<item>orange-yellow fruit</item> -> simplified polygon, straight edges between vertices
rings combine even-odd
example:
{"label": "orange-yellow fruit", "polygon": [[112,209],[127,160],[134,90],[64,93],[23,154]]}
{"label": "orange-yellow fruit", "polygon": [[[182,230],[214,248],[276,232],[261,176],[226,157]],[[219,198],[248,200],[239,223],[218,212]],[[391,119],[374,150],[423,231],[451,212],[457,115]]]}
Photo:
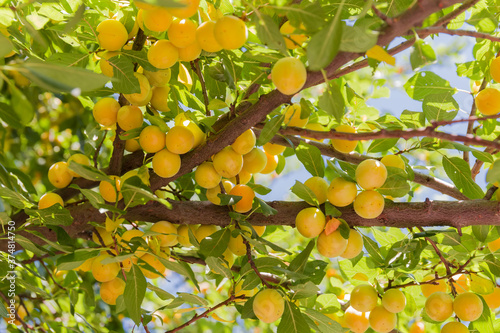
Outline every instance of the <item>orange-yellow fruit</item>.
{"label": "orange-yellow fruit", "polygon": [[374,159],[368,159],[361,162],[357,167],[355,173],[356,182],[357,182],[359,186],[366,190],[371,190],[376,189],[382,186],[385,182],[387,178],[387,170],[385,166],[379,161]]}
{"label": "orange-yellow fruit", "polygon": [[482,301],[479,296],[474,293],[470,292],[466,292],[457,296],[453,302],[453,309],[456,315],[460,320],[465,321],[474,321],[478,319],[481,315],[483,311],[483,305]]}
{"label": "orange-yellow fruit", "polygon": [[371,327],[377,332],[384,333],[388,333],[392,331],[396,327],[397,321],[397,317],[395,313],[390,312],[386,310],[383,306],[379,305],[374,308],[370,313],[369,318],[370,327]]}
{"label": "orange-yellow fruit", "polygon": [[113,203],[122,198],[122,194],[120,193],[121,185],[121,181],[120,177],[113,175],[109,177],[115,182],[115,185],[107,181],[101,181],[99,185],[99,191],[101,195],[105,201]]}
{"label": "orange-yellow fruit", "polygon": [[166,69],[171,67],[178,61],[179,57],[179,53],[177,48],[174,44],[167,40],[159,40],[149,48],[147,55],[148,61],[154,66],[159,69]]}
{"label": "orange-yellow fruit", "polygon": [[296,28],[291,25],[289,21],[287,21],[281,26],[280,30],[281,34],[290,36],[288,37],[284,36],[286,47],[289,49],[294,49],[299,47],[307,40],[307,36],[303,34],[294,34]]}
{"label": "orange-yellow fruit", "polygon": [[171,152],[165,148],[155,154],[152,160],[152,164],[154,172],[159,176],[164,178],[168,178],[174,176],[179,171],[181,164],[181,160],[179,155]]}
{"label": "orange-yellow fruit", "polygon": [[[487,244],[488,248],[491,252],[495,252],[499,250],[500,248],[500,238],[497,239]],[[498,190],[497,193],[500,193]]]}
{"label": "orange-yellow fruit", "polygon": [[333,179],[328,188],[327,193],[327,198],[330,203],[335,206],[340,207],[344,207],[352,203],[356,197],[357,193],[357,189],[356,184],[350,181],[346,180],[341,177],[336,177],[338,178]]}
{"label": "orange-yellow fruit", "polygon": [[168,31],[168,37],[171,42],[178,48],[184,48],[192,44],[196,41],[196,32],[197,26],[192,20],[186,19],[175,19],[172,23]]}
{"label": "orange-yellow fruit", "polygon": [[[127,250],[131,250],[131,248],[128,243],[130,243],[131,240],[136,237],[144,238],[144,232],[141,230],[135,229],[132,229],[125,231],[121,236],[117,236],[117,241],[121,246],[122,248]],[[136,250],[135,255],[139,257],[140,257],[147,253],[148,248],[144,246],[139,246]]]}
{"label": "orange-yellow fruit", "polygon": [[235,152],[239,154],[244,155],[250,152],[254,147],[256,143],[256,137],[252,129],[249,129],[244,132],[235,140],[231,146]]}
{"label": "orange-yellow fruit", "polygon": [[217,52],[223,49],[222,47],[217,41],[214,34],[215,22],[213,21],[206,21],[199,26],[196,31],[196,38],[199,44],[202,49],[208,52]]}
{"label": "orange-yellow fruit", "polygon": [[102,300],[106,303],[110,305],[115,305],[118,297],[123,294],[125,287],[126,283],[121,279],[117,277],[109,281],[102,283],[100,287],[100,295]]}
{"label": "orange-yellow fruit", "polygon": [[162,87],[166,85],[170,81],[171,75],[171,71],[168,67],[167,69],[162,69],[155,72],[144,70],[143,71],[144,76],[147,78],[151,86],[156,87]]}
{"label": "orange-yellow fruit", "polygon": [[410,327],[410,328],[408,333],[425,333],[425,324],[421,321],[415,321]]}
{"label": "orange-yellow fruit", "polygon": [[368,313],[360,312],[356,310],[350,306],[345,312],[344,317],[344,321],[347,327],[354,333],[364,333],[369,327]]}
{"label": "orange-yellow fruit", "polygon": [[[269,174],[276,170],[276,169],[278,165],[278,157],[274,155],[271,155],[267,153],[265,153],[266,155],[266,159],[267,159],[265,168],[260,171],[261,174]],[[252,175],[248,173],[249,177],[247,182],[250,180],[251,176]],[[241,176],[241,171],[240,174],[240,182],[242,177]]]}
{"label": "orange-yellow fruit", "polygon": [[259,292],[255,297],[253,303],[253,309],[254,313],[261,322],[268,323],[272,323],[279,319],[282,315],[284,311],[284,300],[281,294],[277,290],[273,289],[264,289]]}
{"label": "orange-yellow fruit", "polygon": [[142,126],[143,120],[143,115],[141,110],[137,106],[127,105],[122,107],[118,110],[117,117],[117,122],[121,129],[127,131]]}
{"label": "orange-yellow fruit", "polygon": [[269,154],[272,155],[278,155],[282,153],[286,148],[286,147],[281,145],[270,143],[272,142],[269,142],[263,145],[263,147],[264,151]]}
{"label": "orange-yellow fruit", "polygon": [[136,77],[139,82],[140,88],[140,92],[136,93],[128,94],[123,94],[124,97],[133,105],[139,106],[143,106],[147,105],[150,101],[152,97],[152,90],[148,80],[144,75],[140,73],[134,72],[134,76]]}
{"label": "orange-yellow fruit", "polygon": [[111,98],[102,98],[94,105],[93,112],[94,119],[101,125],[109,129],[117,123],[118,119],[119,110],[121,109],[120,105],[115,99]]}
{"label": "orange-yellow fruit", "polygon": [[378,296],[377,292],[373,286],[366,284],[362,284],[357,286],[352,290],[350,298],[351,306],[358,311],[363,312],[368,312],[373,310],[377,305],[378,300]]}
{"label": "orange-yellow fruit", "polygon": [[42,209],[47,208],[58,203],[63,207],[64,207],[64,202],[63,200],[58,194],[54,193],[45,193],[40,199],[38,203],[38,209]]}
{"label": "orange-yellow fruit", "polygon": [[[436,281],[437,284],[422,284],[420,285],[423,296],[427,298],[432,294],[436,292],[445,292],[447,291],[447,287],[445,282],[444,279],[441,279]],[[422,280],[422,282],[433,280],[436,277],[433,275],[426,275]]]}
{"label": "orange-yellow fruit", "polygon": [[114,75],[114,66],[107,60],[119,54],[119,52],[113,51],[106,51],[100,55],[101,57],[99,64],[101,71],[103,74],[109,77],[113,77]]}
{"label": "orange-yellow fruit", "polygon": [[75,271],[88,272],[92,269],[92,265],[95,258],[95,257],[85,260],[80,266],[79,266],[73,269]]}
{"label": "orange-yellow fruit", "polygon": [[444,325],[441,330],[441,333],[468,333],[470,332],[468,328],[463,324],[459,322],[449,322]]}
{"label": "orange-yellow fruit", "polygon": [[[157,256],[147,253],[141,257],[141,260],[145,261],[146,263],[160,273],[160,274],[157,273],[143,267],[140,267],[142,272],[146,278],[153,279],[155,279],[165,275],[166,268]],[[157,255],[165,259],[168,259],[168,255],[165,253],[161,252]]]}
{"label": "orange-yellow fruit", "polygon": [[200,225],[195,232],[195,237],[198,241],[200,244],[202,240],[208,237],[219,230],[219,229],[217,226],[213,225]]}
{"label": "orange-yellow fruit", "polygon": [[[358,142],[358,140],[354,140],[332,139],[330,144],[334,147],[333,148],[340,152],[345,153],[349,153],[353,151],[356,147]],[[335,132],[356,133],[356,129],[348,125],[340,125],[335,128]]]}
{"label": "orange-yellow fruit", "polygon": [[171,14],[166,8],[160,7],[155,6],[154,8],[148,9],[143,10],[142,14],[142,18],[144,26],[148,29],[155,32],[163,32],[168,30],[171,25],[173,19]]}
{"label": "orange-yellow fruit", "polygon": [[375,191],[371,190],[366,190],[357,195],[354,201],[353,207],[356,213],[361,217],[367,219],[372,219],[378,217],[383,211],[385,203],[383,196],[379,193]]}
{"label": "orange-yellow fruit", "polygon": [[179,54],[179,60],[184,62],[188,62],[196,60],[200,55],[202,50],[198,42],[195,40],[193,43],[183,48],[179,48],[178,50]]}
{"label": "orange-yellow fruit", "polygon": [[165,148],[165,134],[159,127],[154,125],[151,125],[144,128],[141,132],[139,137],[139,141],[140,145],[145,152],[150,153],[155,153]]}
{"label": "orange-yellow fruit", "polygon": [[248,37],[248,30],[245,24],[242,20],[237,17],[228,15],[230,16],[225,16],[217,20],[214,27],[214,36],[217,41],[223,48],[227,50],[238,49],[244,45]]}
{"label": "orange-yellow fruit", "polygon": [[159,240],[160,246],[163,247],[173,246],[178,243],[177,238],[177,227],[173,224],[167,221],[159,221],[154,223],[150,230],[159,233],[164,234],[162,235],[153,236]]}
{"label": "orange-yellow fruit", "polygon": [[288,126],[299,127],[303,127],[307,124],[308,120],[308,117],[304,118],[301,118],[301,112],[302,110],[300,104],[295,103],[288,106],[284,111],[284,115],[285,115],[283,123]]}
{"label": "orange-yellow fruit", "polygon": [[[219,205],[220,205],[221,201],[219,197],[218,196],[221,192],[220,186],[216,186],[216,187],[208,189],[206,193],[207,199],[214,204]],[[230,194],[229,193],[233,187],[233,183],[232,183],[228,180],[222,180],[222,183],[226,194]]]}
{"label": "orange-yellow fruit", "polygon": [[213,166],[213,162],[204,162],[198,166],[195,172],[195,180],[198,185],[204,188],[209,189],[218,186],[221,180],[221,176],[217,172]]}
{"label": "orange-yellow fruit", "polygon": [[500,83],[500,56],[492,60],[490,64],[490,72],[491,76],[495,82]]}
{"label": "orange-yellow fruit", "polygon": [[223,149],[216,154],[213,158],[213,165],[216,170],[222,177],[229,178],[235,177],[241,170],[243,166],[243,156],[234,151],[232,147],[228,146]]}
{"label": "orange-yellow fruit", "polygon": [[188,18],[196,14],[198,9],[200,0],[182,0],[177,2],[185,6],[181,7],[171,8],[168,9],[172,15],[178,18]]}
{"label": "orange-yellow fruit", "polygon": [[295,224],[297,229],[301,235],[307,238],[312,238],[316,237],[321,234],[325,226],[326,222],[325,216],[322,211],[314,207],[309,207],[300,211],[297,215],[295,220]]}
{"label": "orange-yellow fruit", "polygon": [[347,259],[351,259],[354,258],[360,254],[363,248],[363,239],[360,233],[355,230],[350,230],[348,241],[348,243],[346,249],[340,256]]}
{"label": "orange-yellow fruit", "polygon": [[230,190],[229,194],[242,197],[237,203],[232,206],[235,211],[239,213],[245,213],[251,210],[253,202],[255,195],[254,191],[248,186],[243,184],[240,184],[235,186]]}
{"label": "orange-yellow fruit", "polygon": [[[228,244],[228,247],[233,254],[237,256],[242,256],[246,254],[247,253],[246,246],[243,240],[243,236],[240,234],[235,237],[231,237]],[[245,235],[250,237],[251,235],[251,229],[245,226],[240,227],[245,234]],[[235,228],[232,225],[230,228],[231,233]]]}
{"label": "orange-yellow fruit", "polygon": [[56,188],[63,188],[69,185],[73,178],[66,162],[56,162],[49,168],[48,175],[49,182]]}
{"label": "orange-yellow fruit", "polygon": [[487,116],[496,114],[500,112],[500,91],[494,88],[486,88],[478,93],[475,99],[475,103],[478,111]]}
{"label": "orange-yellow fruit", "polygon": [[180,244],[185,247],[191,247],[192,245],[189,238],[189,230],[191,230],[193,234],[194,235],[198,226],[196,225],[179,225],[177,229],[177,239],[179,243]]}
{"label": "orange-yellow fruit", "polygon": [[341,255],[346,250],[348,241],[342,237],[339,230],[337,230],[327,235],[326,235],[324,231],[318,236],[317,243],[317,248],[319,253],[324,256],[329,258],[333,258]]}
{"label": "orange-yellow fruit", "polygon": [[182,154],[186,153],[193,148],[194,144],[194,136],[192,132],[187,128],[183,126],[174,126],[167,132],[166,137],[166,148],[173,153],[178,154]]}
{"label": "orange-yellow fruit", "polygon": [[291,57],[286,57],[278,60],[272,68],[271,73],[272,81],[278,90],[282,93],[286,95],[293,95],[301,90],[304,85],[306,81],[307,75],[306,69],[303,63],[298,59]]}
{"label": "orange-yellow fruit", "polygon": [[100,255],[94,259],[91,270],[94,277],[97,281],[101,282],[105,282],[113,280],[116,277],[120,270],[120,266],[118,262],[114,262],[107,264],[102,264],[102,260],[113,257],[109,254],[105,252]]}
{"label": "orange-yellow fruit", "polygon": [[125,141],[125,150],[129,152],[134,152],[140,149],[141,149],[141,147],[138,140],[136,139],[129,139]]}
{"label": "orange-yellow fruit", "polygon": [[456,281],[453,284],[457,293],[460,294],[469,291],[470,288],[468,284],[469,284],[468,278],[466,274],[461,274],[453,276],[454,281]]}
{"label": "orange-yellow fruit", "polygon": [[425,303],[425,310],[427,314],[432,320],[440,322],[445,320],[449,318],[453,313],[453,301],[452,296],[448,294],[443,292],[435,292],[428,297]]}
{"label": "orange-yellow fruit", "polygon": [[[96,231],[94,231],[92,235],[92,239],[95,243],[100,245],[103,246],[109,246],[115,243],[114,242],[111,232],[106,231],[106,229],[102,227],[96,227]],[[100,243],[102,238],[102,242],[105,244]],[[96,233],[97,230],[97,235]]]}
{"label": "orange-yellow fruit", "polygon": [[[86,155],[79,153],[71,155],[67,162],[69,167],[70,162],[74,162],[79,164],[81,165],[90,166],[91,164],[90,160]],[[75,172],[71,170],[69,170],[69,173],[74,177],[80,177],[80,175]]]}
{"label": "orange-yellow fruit", "polygon": [[312,190],[318,200],[319,204],[322,204],[326,202],[328,189],[329,185],[327,181],[323,178],[321,177],[315,176],[306,180],[303,184]]}
{"label": "orange-yellow fruit", "polygon": [[243,156],[243,170],[249,173],[253,174],[261,172],[265,168],[267,161],[267,159],[264,151],[256,147],[248,153]]}
{"label": "orange-yellow fruit", "polygon": [[401,291],[397,289],[388,289],[384,294],[382,298],[382,304],[385,309],[390,312],[394,313],[398,313],[404,310],[404,309],[406,305],[406,298],[402,291]]}
{"label": "orange-yellow fruit", "polygon": [[483,299],[485,300],[487,304],[490,309],[496,309],[500,307],[500,287],[495,287],[493,293],[482,295]]}
{"label": "orange-yellow fruit", "polygon": [[170,111],[170,107],[168,105],[168,100],[170,89],[171,88],[167,85],[159,87],[154,87],[152,91],[152,97],[150,101],[151,105],[158,111],[162,112],[166,112]]}
{"label": "orange-yellow fruit", "polygon": [[103,21],[97,26],[96,30],[98,34],[97,38],[98,38],[101,47],[109,51],[116,51],[121,49],[126,42],[128,38],[128,33],[124,25],[120,22],[112,19],[108,19]]}
{"label": "orange-yellow fruit", "polygon": [[379,161],[387,167],[394,167],[399,168],[403,170],[405,170],[405,164],[402,158],[398,155],[386,155]]}

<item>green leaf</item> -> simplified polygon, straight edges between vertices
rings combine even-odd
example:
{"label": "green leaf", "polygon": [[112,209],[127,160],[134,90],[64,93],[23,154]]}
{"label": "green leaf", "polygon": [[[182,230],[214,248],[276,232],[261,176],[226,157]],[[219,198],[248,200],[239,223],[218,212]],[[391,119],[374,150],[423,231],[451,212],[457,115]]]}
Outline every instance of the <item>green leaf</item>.
{"label": "green leaf", "polygon": [[147,288],[152,291],[162,300],[174,299],[175,297],[171,294],[164,290],[158,287],[151,284],[152,283],[147,283]]}
{"label": "green leaf", "polygon": [[405,83],[404,87],[408,95],[413,99],[422,101],[428,95],[434,94],[449,93],[454,94],[456,90],[450,86],[449,82],[445,80],[436,74],[432,72],[426,71],[416,73],[414,76],[413,76]]}
{"label": "green leaf", "polygon": [[289,267],[288,265],[288,270],[292,271],[293,272],[299,272],[299,273],[303,272],[306,265],[309,257],[315,245],[315,240],[311,240],[303,251],[299,254],[291,261]]}
{"label": "green leaf", "polygon": [[360,53],[364,53],[376,44],[378,38],[378,34],[376,32],[366,29],[366,27],[356,26],[348,26],[344,24],[342,28],[342,35],[341,42],[339,47],[341,51],[348,52]]}
{"label": "green leaf", "polygon": [[410,60],[412,68],[414,71],[419,69],[425,65],[436,61],[436,55],[434,51],[430,45],[426,43],[421,39],[418,39],[415,43],[412,52],[410,56]]}
{"label": "green leaf", "polygon": [[307,57],[309,64],[309,69],[313,71],[318,71],[326,67],[332,61],[339,51],[340,42],[342,37],[342,25],[341,16],[344,0],[343,0],[333,19],[321,30],[312,36],[307,48]]}
{"label": "green leaf", "polygon": [[301,142],[295,151],[296,155],[299,160],[304,166],[308,172],[310,172],[313,176],[324,177],[325,164],[321,153],[319,148],[303,142]]}
{"label": "green leaf", "polygon": [[109,78],[107,77],[82,68],[61,66],[52,63],[37,61],[32,59],[12,66],[19,70],[25,76],[43,89],[58,93],[65,92],[73,92],[75,88],[85,92],[102,88]]}
{"label": "green leaf", "polygon": [[111,178],[101,171],[96,168],[89,166],[84,165],[71,161],[68,166],[70,170],[71,170],[78,174],[82,177],[93,181],[107,181],[111,183],[112,182]]}
{"label": "green leaf", "polygon": [[265,124],[263,128],[260,132],[259,136],[256,142],[256,145],[261,146],[270,141],[276,134],[279,130],[284,119],[285,115],[284,114],[280,114],[268,120]]}
{"label": "green leaf", "polygon": [[258,9],[254,9],[255,13],[254,18],[254,22],[256,26],[257,35],[262,43],[272,49],[278,50],[285,55],[288,55],[287,51],[284,38],[280,31],[277,23],[269,16],[261,13]]}
{"label": "green leaf", "polygon": [[316,300],[316,305],[317,309],[323,313],[333,313],[338,311],[341,307],[336,295],[334,294],[330,294],[326,293],[318,296]]}
{"label": "green leaf", "polygon": [[285,12],[287,17],[290,21],[291,25],[295,27],[300,27],[303,23],[307,31],[317,31],[324,25],[325,21],[326,14],[323,8],[319,2],[302,2],[298,5],[286,6],[278,7],[275,9]]}
{"label": "green leaf", "polygon": [[462,193],[471,199],[479,199],[485,196],[481,188],[472,178],[470,169],[469,164],[462,159],[458,157],[454,157],[448,158],[447,156],[443,156],[442,163],[443,163],[443,167],[447,175],[453,182]]}
{"label": "green leaf", "polygon": [[387,139],[379,139],[373,140],[368,149],[367,152],[370,153],[387,152],[391,148],[395,147],[399,139],[400,138],[389,138]]}
{"label": "green leaf", "polygon": [[64,208],[59,204],[56,204],[47,208],[39,210],[31,209],[26,209],[25,212],[31,217],[30,222],[37,225],[52,225],[61,226],[59,225],[67,226],[73,224],[73,218],[68,210]]}
{"label": "green leaf", "polygon": [[262,213],[265,216],[269,216],[277,214],[277,210],[273,208],[269,205],[263,200],[257,197],[254,199],[258,202],[259,206],[258,212]]}
{"label": "green leaf", "polygon": [[169,260],[162,257],[157,257],[158,260],[168,269],[178,273],[191,279],[191,280],[198,290],[200,289],[194,273],[191,268],[187,263],[183,262],[179,263],[180,262],[173,262]]}
{"label": "green leaf", "polygon": [[113,68],[113,76],[115,79],[113,82],[113,88],[121,93],[128,94],[135,93],[139,93],[141,90],[138,79],[134,76],[134,66],[132,61],[129,57],[119,55],[111,57],[108,61]]}
{"label": "green leaf", "polygon": [[423,113],[423,112],[404,110],[400,116],[400,120],[409,128],[420,128],[425,126],[425,117]]}
{"label": "green leaf", "polygon": [[0,34],[0,58],[3,58],[14,49],[12,44],[9,39],[2,34]]}
{"label": "green leaf", "polygon": [[40,256],[46,254],[47,252],[46,250],[33,243],[33,242],[21,235],[17,234],[15,238],[16,243],[17,243],[24,249],[34,253],[36,255]]}
{"label": "green leaf", "polygon": [[363,237],[364,248],[365,248],[370,256],[376,263],[382,267],[383,267],[385,260],[382,256],[381,253],[380,249],[377,243],[369,237],[362,235]]}
{"label": "green leaf", "polygon": [[231,270],[227,267],[227,263],[224,262],[223,259],[214,257],[209,257],[205,260],[211,271],[224,277],[228,279],[232,279],[232,274]]}
{"label": "green leaf", "polygon": [[14,85],[10,85],[9,89],[11,93],[11,105],[21,124],[25,126],[29,124],[32,120],[34,118],[35,112],[34,108],[32,104],[28,99],[24,93],[18,89]]}
{"label": "green leaf", "polygon": [[231,236],[231,232],[227,227],[216,232],[202,240],[200,244],[200,248],[199,253],[206,258],[209,257],[218,257],[222,255],[227,248]]}
{"label": "green leaf", "polygon": [[341,216],[342,214],[338,209],[327,201],[326,203],[325,201],[325,215],[327,216],[331,216],[337,218]]}
{"label": "green leaf", "polygon": [[196,295],[190,294],[188,293],[178,292],[179,297],[186,302],[191,304],[195,304],[199,305],[206,306],[210,303],[205,299]]}
{"label": "green leaf", "polygon": [[314,192],[308,187],[299,181],[296,180],[294,185],[291,189],[292,193],[293,193],[306,202],[311,205],[319,206],[319,203],[317,198]]}
{"label": "green leaf", "polygon": [[121,54],[128,58],[133,62],[136,63],[144,69],[148,71],[157,71],[157,68],[156,68],[150,64],[147,58],[147,53],[145,49],[139,51],[135,50],[121,50],[120,53]]}
{"label": "green leaf", "polygon": [[451,92],[446,92],[439,94],[434,94],[426,95],[423,100],[422,108],[424,113],[425,118],[429,121],[448,121],[453,120],[456,116],[459,110],[459,105],[453,97]]}
{"label": "green leaf", "polygon": [[59,257],[57,260],[57,266],[59,270],[69,270],[74,269],[78,267],[86,260],[98,256],[100,252],[99,250],[89,249],[84,249],[82,250],[78,250],[73,253]]}
{"label": "green leaf", "polygon": [[286,300],[285,303],[285,308],[279,325],[276,333],[299,333],[310,332],[309,327],[298,307],[294,304]]}
{"label": "green leaf", "polygon": [[496,276],[500,276],[500,260],[496,259],[493,254],[489,254],[482,259],[488,266],[491,272],[492,273]]}
{"label": "green leaf", "polygon": [[342,333],[345,331],[340,324],[334,320],[328,317],[322,313],[309,308],[306,308],[303,314],[311,319],[315,323],[322,333]]}
{"label": "green leaf", "polygon": [[335,81],[331,81],[327,84],[327,88],[322,95],[318,98],[318,106],[323,110],[329,114],[335,117],[338,122],[340,122],[345,112],[345,102],[339,87]]}
{"label": "green leaf", "polygon": [[388,195],[394,197],[402,197],[406,195],[410,190],[410,186],[407,180],[407,175],[405,171],[401,169],[394,167],[386,167],[388,174],[387,178],[385,182],[377,191],[384,195]]}
{"label": "green leaf", "polygon": [[320,289],[313,282],[309,281],[307,281],[307,282],[303,284],[299,284],[291,287],[291,290],[294,292],[293,299],[300,299],[307,298],[312,296],[316,296],[320,291]]}
{"label": "green leaf", "polygon": [[26,198],[21,194],[6,187],[0,185],[0,198],[4,199],[6,201],[11,205],[17,208],[21,208],[22,209],[26,207],[30,207],[31,205],[27,198]]}
{"label": "green leaf", "polygon": [[129,272],[126,273],[127,280],[124,292],[124,297],[126,308],[128,312],[128,316],[134,321],[136,325],[140,325],[141,321],[141,305],[145,295],[146,289],[147,284],[146,279],[138,266],[134,264],[131,268]]}
{"label": "green leaf", "polygon": [[500,159],[496,159],[490,167],[487,173],[486,177],[486,181],[489,183],[493,183],[500,182]]}
{"label": "green leaf", "polygon": [[481,242],[484,242],[486,239],[490,231],[491,227],[492,226],[486,225],[473,225],[472,228],[473,233],[476,238]]}

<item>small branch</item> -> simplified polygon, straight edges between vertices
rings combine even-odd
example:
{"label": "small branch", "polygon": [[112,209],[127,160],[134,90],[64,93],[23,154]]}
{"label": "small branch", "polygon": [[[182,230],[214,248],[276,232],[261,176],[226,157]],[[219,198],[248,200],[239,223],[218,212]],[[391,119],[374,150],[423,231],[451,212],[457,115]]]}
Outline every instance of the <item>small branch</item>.
{"label": "small branch", "polygon": [[105,141],[108,130],[104,130],[104,134],[102,139],[99,144],[96,148],[95,152],[94,153],[93,160],[95,169],[96,168],[98,168],[97,160],[101,149],[104,142]]}
{"label": "small branch", "polygon": [[488,190],[483,198],[483,200],[490,200],[497,190],[499,188],[496,186],[491,186]]}
{"label": "small branch", "polygon": [[[473,118],[475,116],[477,108],[476,105],[475,99],[473,96],[473,101],[470,113],[469,119]],[[467,135],[473,134],[474,124],[475,123],[470,121],[468,124],[466,132]],[[464,150],[463,154],[463,158],[468,164],[469,162],[469,152]],[[487,82],[484,78],[479,89],[479,91],[480,91],[486,88]]]}
{"label": "small branch", "polygon": [[388,16],[383,13],[374,5],[372,5],[372,9],[374,13],[388,25],[392,25],[394,23],[393,18],[388,17]]}
{"label": "small branch", "polygon": [[144,330],[147,332],[145,333],[150,333],[150,331],[148,327],[147,326],[146,324],[145,326],[142,316],[141,319],[141,323],[143,324]]}
{"label": "small branch", "polygon": [[199,63],[199,59],[190,62],[192,70],[196,72],[201,84],[204,101],[206,116],[210,116],[212,114],[211,113],[208,107],[209,103],[209,100],[205,82],[200,67]]}
{"label": "small branch", "polygon": [[500,37],[493,36],[489,34],[475,31],[467,30],[455,30],[449,29],[442,27],[430,27],[428,28],[420,28],[415,30],[419,36],[421,35],[426,37],[432,34],[437,34],[442,33],[450,35],[463,36],[485,39],[490,40],[494,42],[500,42]]}
{"label": "small branch", "polygon": [[244,295],[237,296],[231,295],[229,298],[213,307],[208,309],[204,312],[198,315],[196,315],[191,319],[183,324],[171,330],[164,332],[167,333],[173,333],[181,331],[181,330],[199,320],[208,316],[208,314],[224,306],[228,305],[238,299],[244,299],[247,297]]}
{"label": "small branch", "polygon": [[108,169],[108,173],[111,175],[120,175],[121,173],[124,153],[125,141],[120,139],[120,135],[123,131],[117,123],[116,125],[115,138],[113,142],[113,150]]}
{"label": "small branch", "polygon": [[46,265],[43,260],[39,260],[40,264],[43,266],[47,273],[50,278],[51,278],[55,285],[61,289],[66,291],[66,288],[62,287],[55,279],[50,271]]}
{"label": "small branch", "polygon": [[359,133],[351,133],[337,132],[333,130],[326,132],[322,132],[299,128],[289,127],[280,130],[279,133],[283,135],[296,135],[308,137],[321,140],[326,139],[341,139],[350,141],[361,140],[371,140],[385,138],[396,138],[409,139],[417,137],[428,137],[445,140],[453,142],[461,142],[479,146],[500,149],[500,143],[469,135],[464,136],[435,131],[435,126],[429,126],[420,129],[398,130],[389,130],[383,129],[377,132]]}
{"label": "small branch", "polygon": [[[259,278],[264,286],[267,288],[273,288],[263,277],[260,272],[256,266],[252,255],[251,246],[248,240],[242,235],[240,235],[246,248],[246,253],[248,261],[248,262],[253,270]],[[241,230],[242,230],[238,223],[235,223],[235,227]]]}
{"label": "small branch", "polygon": [[139,28],[139,29],[133,43],[132,50],[138,51],[142,50],[143,46],[147,39],[147,36],[145,35],[143,30]]}

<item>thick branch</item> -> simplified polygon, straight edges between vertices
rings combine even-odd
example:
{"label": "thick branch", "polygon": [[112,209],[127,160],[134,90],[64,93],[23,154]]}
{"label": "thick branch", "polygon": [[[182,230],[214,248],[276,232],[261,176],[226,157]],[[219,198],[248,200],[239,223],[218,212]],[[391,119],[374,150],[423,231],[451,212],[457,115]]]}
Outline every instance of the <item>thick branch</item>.
{"label": "thick branch", "polygon": [[429,126],[420,129],[398,130],[388,130],[384,129],[375,132],[361,133],[351,133],[337,132],[333,130],[328,132],[323,132],[306,129],[291,127],[284,129],[282,129],[278,132],[283,135],[298,135],[321,140],[326,139],[340,139],[352,141],[357,140],[369,140],[385,138],[396,138],[409,139],[417,137],[430,137],[455,142],[463,142],[467,144],[500,149],[500,142],[487,140],[471,135],[458,135],[435,131],[435,126]]}

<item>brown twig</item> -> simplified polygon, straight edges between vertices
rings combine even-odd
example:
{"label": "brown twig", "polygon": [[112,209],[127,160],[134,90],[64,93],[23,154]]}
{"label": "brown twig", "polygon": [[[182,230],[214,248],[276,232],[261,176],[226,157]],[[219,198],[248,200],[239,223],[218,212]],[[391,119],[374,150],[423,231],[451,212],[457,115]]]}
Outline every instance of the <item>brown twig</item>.
{"label": "brown twig", "polygon": [[211,113],[208,106],[209,104],[209,100],[205,82],[200,67],[199,63],[199,59],[190,62],[192,70],[196,72],[201,84],[206,114],[206,116],[210,116],[212,114]]}
{"label": "brown twig", "polygon": [[66,288],[60,285],[55,279],[50,271],[46,265],[43,260],[39,260],[40,264],[43,266],[47,273],[47,274],[57,287],[61,289],[66,291]]}
{"label": "brown twig", "polygon": [[191,319],[183,324],[171,330],[166,331],[165,333],[173,333],[181,331],[181,330],[195,322],[199,320],[208,316],[208,314],[224,306],[228,305],[238,299],[244,299],[247,297],[244,295],[237,296],[233,295],[232,294],[229,298],[213,307],[208,309],[202,313],[196,315]]}
{"label": "brown twig", "polygon": [[420,28],[415,30],[418,34],[426,37],[430,34],[437,34],[441,33],[450,35],[463,36],[485,39],[490,40],[494,42],[500,42],[500,37],[493,36],[489,34],[475,31],[467,30],[455,30],[449,29],[442,27],[430,27],[426,28]]}
{"label": "brown twig", "polygon": [[498,187],[493,185],[493,186],[490,187],[486,193],[483,199],[486,200],[490,200],[496,191],[497,191]]}
{"label": "brown twig", "polygon": [[102,139],[96,148],[95,152],[94,153],[93,159],[94,167],[97,168],[98,168],[97,161],[100,151],[104,142],[105,141],[108,130],[104,130],[104,134]]}

